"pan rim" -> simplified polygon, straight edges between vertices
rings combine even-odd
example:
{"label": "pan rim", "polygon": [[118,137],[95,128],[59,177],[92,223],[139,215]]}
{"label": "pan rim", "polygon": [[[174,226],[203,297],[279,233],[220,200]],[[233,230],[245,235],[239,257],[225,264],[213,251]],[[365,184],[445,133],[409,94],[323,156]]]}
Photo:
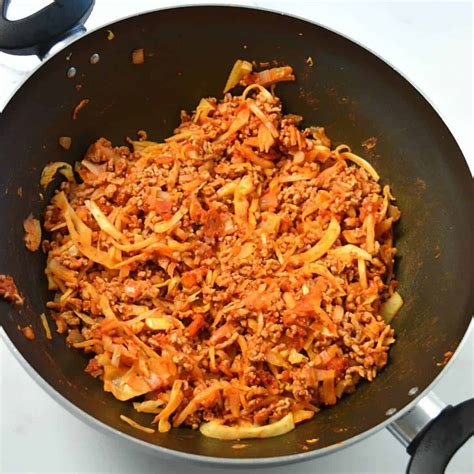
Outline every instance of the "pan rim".
{"label": "pan rim", "polygon": [[[178,459],[189,462],[198,462],[202,464],[235,467],[267,467],[307,461],[322,456],[330,454],[363,440],[387,426],[408,412],[424,397],[429,394],[451,366],[473,330],[472,310],[467,310],[471,312],[471,319],[462,338],[449,362],[431,382],[428,386],[402,408],[382,422],[365,431],[342,442],[322,448],[290,455],[258,458],[237,458],[208,456],[175,450],[147,442],[118,430],[90,415],[66,398],[44,379],[30,364],[15,346],[4,329],[0,330],[0,335],[13,355],[40,387],[69,412],[85,423],[101,432],[112,434],[114,438],[131,442],[138,448],[169,459]],[[241,5],[235,3],[217,4],[205,3],[201,4],[190,4],[160,8],[152,8],[139,13],[134,13],[123,17],[89,30],[79,37],[67,44],[34,68],[23,81],[16,86],[10,96],[5,102],[0,117],[3,115],[19,90],[34,76],[36,72],[55,56],[83,38],[98,31],[112,26],[117,23],[137,17],[164,11],[174,10],[207,8],[222,9],[234,9],[247,10],[280,15],[312,25],[337,35],[366,51],[389,67],[420,95],[439,118],[457,146],[467,172],[471,174],[466,158],[457,140],[438,109],[422,90],[393,65],[373,50],[339,31],[303,17],[272,9]]]}

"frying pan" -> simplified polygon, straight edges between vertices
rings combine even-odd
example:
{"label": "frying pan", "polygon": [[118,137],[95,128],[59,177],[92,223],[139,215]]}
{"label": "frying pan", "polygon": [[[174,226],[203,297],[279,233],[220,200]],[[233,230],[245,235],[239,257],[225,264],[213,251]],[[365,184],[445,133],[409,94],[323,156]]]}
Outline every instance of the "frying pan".
{"label": "frying pan", "polygon": [[[409,472],[442,472],[454,452],[473,434],[474,400],[447,408],[429,392],[446,367],[441,363],[444,353],[457,351],[473,315],[473,205],[472,180],[464,157],[449,130],[425,98],[395,70],[373,54],[344,37],[315,24],[275,12],[238,7],[202,6],[168,9],[131,17],[83,36],[43,63],[13,96],[0,116],[0,224],[3,230],[0,252],[0,272],[12,275],[27,301],[22,308],[0,302],[1,322],[16,357],[50,394],[82,420],[158,455],[221,466],[269,466],[306,460],[338,450],[386,426],[404,443],[412,456]],[[398,255],[396,272],[406,304],[393,323],[398,339],[390,352],[389,363],[373,383],[361,383],[357,391],[285,436],[263,440],[248,440],[246,449],[232,449],[232,442],[211,440],[190,429],[176,429],[166,434],[146,435],[120,422],[119,414],[128,414],[146,425],[150,419],[136,415],[131,407],[103,392],[101,383],[85,373],[86,357],[67,348],[59,335],[50,342],[43,338],[38,315],[45,311],[45,302],[50,298],[44,276],[45,255],[29,252],[24,248],[22,222],[30,212],[39,217],[53,191],[40,195],[39,176],[47,161],[78,161],[91,142],[104,135],[117,145],[143,128],[156,141],[168,136],[179,121],[179,109],[191,110],[202,96],[219,96],[231,65],[239,57],[261,61],[274,60],[294,66],[298,82],[277,86],[287,112],[304,115],[306,125],[323,125],[335,143],[349,143],[357,153],[364,153],[360,144],[369,137],[377,137],[377,146],[369,158],[393,190],[403,216],[396,230]],[[58,1],[28,18],[12,22],[0,17],[0,50],[14,54],[36,54],[43,58],[53,44],[80,30],[92,7],[93,0]],[[134,66],[129,58],[134,48],[145,48],[145,64]],[[17,328],[31,323],[38,338],[33,342],[26,340]],[[58,136],[72,136],[72,148],[66,152],[58,146]],[[72,110],[84,97],[91,101],[73,121]],[[305,440],[316,437],[320,440],[304,451]],[[318,67],[310,69],[305,60],[313,55]],[[109,41],[107,30],[112,30],[115,37]],[[6,2],[0,0],[0,8],[4,14]]]}

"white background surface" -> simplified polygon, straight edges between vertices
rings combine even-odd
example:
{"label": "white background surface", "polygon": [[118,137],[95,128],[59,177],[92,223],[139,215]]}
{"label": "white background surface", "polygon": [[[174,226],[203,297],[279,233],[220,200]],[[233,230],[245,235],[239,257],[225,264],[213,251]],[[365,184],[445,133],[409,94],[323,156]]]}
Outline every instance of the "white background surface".
{"label": "white background surface", "polygon": [[[280,10],[307,18],[346,34],[385,58],[423,91],[438,110],[458,141],[473,171],[474,165],[472,142],[472,2],[387,2],[233,1],[238,3]],[[69,414],[36,385],[10,353],[1,339],[0,344],[0,473],[22,472],[133,473],[177,474],[189,470],[190,466],[177,461],[164,461],[137,451],[92,429]],[[404,450],[387,431],[382,431],[366,440],[330,456],[293,466],[259,470],[260,474],[307,473],[359,473],[404,472],[408,459]],[[454,404],[473,396],[473,331],[448,372],[435,391],[445,402]],[[96,0],[96,6],[86,25],[89,29],[133,13],[174,4],[205,3],[192,1]],[[34,58],[16,58],[0,53],[0,107],[38,61]],[[449,473],[470,473],[474,471],[472,439],[456,456],[448,468]],[[9,19],[19,18],[39,8],[45,1],[12,0]],[[216,469],[193,466],[193,474],[218,473]],[[243,471],[227,470],[229,474]]]}

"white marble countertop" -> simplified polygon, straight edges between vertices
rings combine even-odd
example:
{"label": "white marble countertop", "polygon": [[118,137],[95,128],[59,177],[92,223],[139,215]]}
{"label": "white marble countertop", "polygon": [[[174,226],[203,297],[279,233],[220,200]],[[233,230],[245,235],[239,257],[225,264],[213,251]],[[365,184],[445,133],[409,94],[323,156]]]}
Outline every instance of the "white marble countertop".
{"label": "white marble countertop", "polygon": [[[96,6],[86,26],[92,28],[133,13],[176,4],[207,3],[238,3],[279,10],[305,17],[348,35],[386,59],[422,90],[430,99],[454,134],[474,173],[474,160],[472,146],[472,21],[473,9],[472,2],[367,2],[267,1],[215,2],[139,0],[96,0]],[[103,473],[156,473],[179,474],[189,467],[177,461],[163,461],[124,445],[87,426],[63,409],[35,384],[0,340],[0,473]],[[403,473],[409,458],[401,446],[387,431],[382,431],[362,442],[326,457],[294,466],[259,470],[261,474],[282,474],[290,471],[296,474],[323,472],[342,473]],[[473,396],[473,337],[472,332],[454,363],[436,388],[436,394],[447,403],[454,404]],[[0,53],[0,108],[39,60],[29,57],[13,57]],[[474,473],[474,445],[472,438],[454,458],[446,471],[452,473]],[[9,18],[18,18],[34,11],[48,2],[44,0],[12,1]],[[215,468],[193,467],[194,474],[217,473]],[[225,470],[230,474],[243,471]]]}

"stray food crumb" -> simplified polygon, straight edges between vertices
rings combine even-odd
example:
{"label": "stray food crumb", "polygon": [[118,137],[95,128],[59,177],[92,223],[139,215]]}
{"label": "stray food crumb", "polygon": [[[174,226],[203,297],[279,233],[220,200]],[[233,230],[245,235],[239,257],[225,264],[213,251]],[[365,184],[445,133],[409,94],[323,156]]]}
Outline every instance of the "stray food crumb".
{"label": "stray food crumb", "polygon": [[24,299],[20,294],[12,277],[8,275],[0,274],[0,297],[2,297],[9,302],[13,304],[19,305],[23,305]]}
{"label": "stray food crumb", "polygon": [[148,137],[147,134],[147,132],[143,130],[138,130],[137,133],[137,135],[139,139],[139,141],[146,141]]}
{"label": "stray food crumb", "polygon": [[453,353],[452,351],[448,351],[444,353],[444,357],[443,361],[437,363],[436,365],[439,366],[445,366],[449,361],[453,355]]}
{"label": "stray food crumb", "polygon": [[115,36],[112,30],[107,30],[108,33],[107,38],[110,41],[114,39],[115,37]]}
{"label": "stray food crumb", "polygon": [[61,147],[66,150],[69,150],[71,146],[72,141],[71,137],[67,136],[62,136],[58,138],[58,142]]}
{"label": "stray food crumb", "polygon": [[434,254],[435,259],[439,259],[441,255],[441,250],[439,245],[436,245],[435,250],[435,256]]}
{"label": "stray food crumb", "polygon": [[311,438],[313,439],[308,439],[307,438],[306,443],[311,444],[313,444],[319,441],[319,438]]}
{"label": "stray food crumb", "polygon": [[426,182],[420,178],[417,178],[415,182],[415,186],[421,191],[426,191]]}
{"label": "stray food crumb", "polygon": [[144,50],[143,48],[139,48],[132,51],[132,63],[136,65],[145,63],[144,62]]}
{"label": "stray food crumb", "polygon": [[368,152],[374,148],[377,144],[377,138],[375,137],[371,137],[367,139],[361,144],[365,151]]}
{"label": "stray food crumb", "polygon": [[309,449],[310,448],[306,445],[303,445],[302,450],[304,451],[308,451]]}
{"label": "stray food crumb", "polygon": [[303,36],[303,33],[301,32],[297,34],[300,36]]}
{"label": "stray food crumb", "polygon": [[75,87],[76,91],[79,92],[82,88],[82,84],[76,84]]}
{"label": "stray food crumb", "polygon": [[47,253],[50,249],[49,241],[45,239],[45,240],[42,241],[41,245],[41,249],[43,253]]}
{"label": "stray food crumb", "polygon": [[31,326],[26,326],[20,329],[26,339],[31,340],[35,340],[35,334]]}
{"label": "stray food crumb", "polygon": [[347,428],[336,428],[333,430],[337,433],[342,433],[347,431]]}
{"label": "stray food crumb", "polygon": [[66,56],[66,60],[69,61],[70,60],[72,56],[72,52],[70,53]]}
{"label": "stray food crumb", "polygon": [[243,45],[243,49],[247,49],[247,45]]}
{"label": "stray food crumb", "polygon": [[248,444],[238,443],[231,446],[233,447],[231,448],[236,449],[242,449],[248,446]]}
{"label": "stray food crumb", "polygon": [[314,64],[313,60],[311,56],[310,56],[306,59],[306,63],[309,67],[313,67],[314,65]]}
{"label": "stray food crumb", "polygon": [[260,67],[268,67],[270,66],[270,62],[266,61],[267,62],[261,62],[259,63]]}
{"label": "stray food crumb", "polygon": [[23,224],[24,232],[25,232],[24,237],[25,246],[29,251],[33,252],[37,251],[41,243],[41,228],[40,221],[37,219],[30,213],[28,217],[24,220]]}
{"label": "stray food crumb", "polygon": [[23,195],[23,191],[21,186],[17,188],[17,195],[20,197],[24,196]]}
{"label": "stray food crumb", "polygon": [[76,120],[77,118],[78,113],[90,102],[90,100],[86,98],[87,99],[82,99],[74,109],[73,111],[73,115],[72,116],[73,120]]}

